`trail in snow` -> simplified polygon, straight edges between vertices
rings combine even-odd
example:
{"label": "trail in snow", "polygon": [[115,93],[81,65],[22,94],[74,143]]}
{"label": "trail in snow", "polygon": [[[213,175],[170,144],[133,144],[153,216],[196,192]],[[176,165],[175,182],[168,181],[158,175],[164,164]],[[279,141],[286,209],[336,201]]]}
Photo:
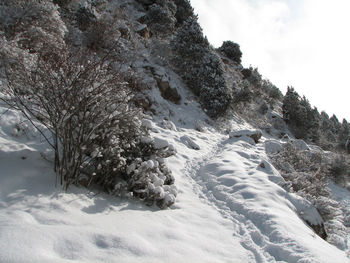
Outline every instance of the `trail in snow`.
{"label": "trail in snow", "polygon": [[[212,204],[226,218],[230,219],[235,229],[233,233],[234,238],[240,240],[241,245],[255,256],[255,262],[338,262],[333,258],[328,256],[317,249],[316,255],[314,246],[319,246],[318,242],[328,247],[328,244],[313,233],[302,221],[298,216],[295,205],[302,202],[299,198],[288,193],[277,185],[283,180],[275,169],[268,163],[263,142],[256,145],[249,137],[231,139],[223,138],[218,144],[214,145],[211,151],[205,156],[187,162],[184,172],[201,186],[201,195],[204,200]],[[342,254],[335,247],[334,253]],[[282,222],[282,227],[277,222]]]}
{"label": "trail in snow", "polygon": [[[185,112],[192,112],[192,115],[180,114],[181,120],[176,125],[170,122],[154,121],[153,136],[169,140],[179,152],[166,160],[174,175],[179,192],[176,203],[171,209],[161,210],[147,207],[133,200],[123,200],[103,194],[91,195],[86,190],[73,187],[66,193],[54,187],[54,174],[50,165],[42,159],[40,153],[46,149],[38,136],[30,132],[25,135],[13,135],[17,124],[23,121],[18,113],[11,111],[0,120],[0,179],[0,262],[113,262],[117,260],[121,262],[245,262],[325,262],[330,263],[349,262],[342,252],[319,238],[298,216],[296,207],[301,201],[278,186],[281,177],[266,160],[263,142],[256,145],[247,137],[229,139],[215,130],[206,130],[205,126],[201,132],[179,123],[194,123],[194,120],[204,120],[203,116],[195,114],[195,104],[188,104],[181,109]],[[263,161],[265,168],[258,166]],[[237,129],[247,129],[240,127],[237,123]]]}

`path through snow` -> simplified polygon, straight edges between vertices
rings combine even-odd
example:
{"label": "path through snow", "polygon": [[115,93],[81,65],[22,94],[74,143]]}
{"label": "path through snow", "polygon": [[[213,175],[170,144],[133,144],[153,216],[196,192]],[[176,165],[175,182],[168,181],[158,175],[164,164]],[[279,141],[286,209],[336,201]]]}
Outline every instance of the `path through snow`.
{"label": "path through snow", "polygon": [[[41,154],[45,147],[37,134],[30,132],[20,135],[16,134],[16,123],[22,123],[19,114],[10,110],[0,121],[0,179],[0,262],[166,262],[328,262],[349,262],[343,252],[330,245],[315,235],[309,227],[298,217],[296,206],[300,200],[296,197],[288,194],[277,184],[281,179],[280,175],[267,163],[262,142],[256,145],[247,137],[231,138],[212,130],[197,131],[193,129],[171,125],[171,128],[154,125],[154,136],[168,139],[178,150],[177,155],[168,159],[167,163],[173,172],[179,192],[177,201],[171,209],[162,210],[147,207],[140,203],[132,200],[123,200],[100,193],[90,193],[86,190],[72,187],[68,193],[54,187],[55,178],[51,165],[42,159]],[[258,167],[263,159],[265,168]]]}
{"label": "path through snow", "polygon": [[206,156],[188,161],[184,172],[196,181],[201,186],[202,198],[213,205],[226,218],[230,219],[235,229],[233,234],[234,238],[240,240],[241,245],[253,254],[256,262],[336,262],[335,255],[343,257],[342,253],[332,246],[332,254],[323,248],[331,246],[316,235],[302,220],[297,213],[303,211],[296,211],[302,207],[307,208],[302,199],[285,191],[279,185],[283,180],[279,174],[268,162],[263,141],[256,145],[250,137],[228,139],[224,137]]}

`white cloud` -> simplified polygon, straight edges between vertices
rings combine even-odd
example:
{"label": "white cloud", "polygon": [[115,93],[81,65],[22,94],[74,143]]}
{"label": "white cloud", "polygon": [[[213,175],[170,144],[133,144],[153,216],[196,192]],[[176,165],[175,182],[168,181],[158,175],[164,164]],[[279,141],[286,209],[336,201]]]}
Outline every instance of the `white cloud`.
{"label": "white cloud", "polygon": [[302,1],[286,0],[191,0],[205,33],[213,45],[217,47],[225,40],[231,40],[240,44],[243,54],[243,63],[246,67],[251,64],[258,67],[260,72],[274,83],[284,92],[289,84],[294,86],[300,95],[306,95],[311,102],[321,110],[325,110],[330,114],[335,113],[339,119],[344,117],[350,120],[350,112],[346,106],[350,95],[348,78],[350,55],[350,36],[347,29],[350,24],[350,17],[347,13],[350,9],[350,0],[306,0]]}

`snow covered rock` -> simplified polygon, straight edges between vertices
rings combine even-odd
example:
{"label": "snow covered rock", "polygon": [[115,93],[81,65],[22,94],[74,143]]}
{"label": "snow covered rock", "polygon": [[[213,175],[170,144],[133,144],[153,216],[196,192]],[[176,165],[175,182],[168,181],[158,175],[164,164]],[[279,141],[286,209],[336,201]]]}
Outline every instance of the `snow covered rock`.
{"label": "snow covered rock", "polygon": [[165,148],[169,146],[169,142],[167,140],[159,138],[154,138],[154,140],[153,144],[156,149],[160,149]]}
{"label": "snow covered rock", "polygon": [[153,124],[151,120],[147,119],[143,119],[142,122],[142,126],[146,128],[151,130],[153,128]]}
{"label": "snow covered rock", "polygon": [[287,130],[287,126],[282,116],[278,113],[274,111],[273,111],[269,114],[269,118],[273,127],[278,130],[282,131],[286,131]]}
{"label": "snow covered rock", "polygon": [[275,140],[270,140],[265,142],[265,149],[267,154],[275,154],[283,151],[283,147],[282,143],[279,142]]}
{"label": "snow covered rock", "polygon": [[169,81],[163,78],[156,77],[157,84],[160,91],[161,95],[164,99],[168,100],[176,104],[179,104],[181,100],[181,97],[178,92],[176,88],[172,87]]}
{"label": "snow covered rock", "polygon": [[162,127],[169,130],[173,131],[177,131],[176,125],[171,121],[167,120],[163,120],[161,123],[161,127]]}
{"label": "snow covered rock", "polygon": [[260,138],[261,138],[262,134],[261,130],[257,129],[255,130],[242,130],[230,132],[229,137],[230,138],[239,138],[243,136],[245,136],[249,137],[253,139],[255,143],[258,143]]}
{"label": "snow covered rock", "polygon": [[192,139],[189,136],[185,135],[180,138],[180,139],[188,148],[196,150],[200,150],[200,146]]}
{"label": "snow covered rock", "polygon": [[294,139],[289,142],[292,143],[298,150],[303,151],[307,150],[310,151],[310,147],[308,146],[304,140],[298,139]]}
{"label": "snow covered rock", "polygon": [[323,220],[317,209],[307,200],[301,197],[294,194],[290,193],[288,197],[288,198],[293,204],[296,207],[298,215],[314,230],[314,232],[322,238],[325,239],[327,238],[327,234],[325,229]]}

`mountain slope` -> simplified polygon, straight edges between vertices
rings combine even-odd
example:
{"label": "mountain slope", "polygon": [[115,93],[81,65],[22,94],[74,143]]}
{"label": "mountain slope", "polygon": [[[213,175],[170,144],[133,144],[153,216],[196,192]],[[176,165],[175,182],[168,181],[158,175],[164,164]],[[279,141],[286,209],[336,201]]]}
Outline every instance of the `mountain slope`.
{"label": "mountain slope", "polygon": [[[168,121],[153,121],[153,136],[166,139],[177,148],[178,154],[167,161],[176,179],[179,195],[176,203],[171,209],[163,210],[148,207],[134,200],[111,197],[103,193],[91,192],[73,187],[67,194],[54,186],[54,175],[48,162],[43,160],[40,154],[43,150],[39,135],[29,131],[25,134],[15,137],[11,134],[15,129],[13,117],[20,119],[19,114],[11,111],[2,116],[1,135],[2,145],[1,156],[1,235],[1,262],[72,262],[116,262],[227,262],[347,262],[345,254],[320,238],[308,227],[298,215],[302,208],[309,208],[302,199],[286,192],[278,184],[283,179],[267,160],[264,147],[264,137],[257,145],[250,137],[231,138],[203,124],[201,132],[189,127],[205,116],[198,110],[192,108],[192,113],[186,116],[187,127]],[[250,126],[239,124],[232,128],[239,131]],[[173,121],[183,116],[175,112]],[[264,163],[265,169],[258,165]]]}
{"label": "mountain slope", "polygon": [[[19,112],[0,104],[0,262],[300,262],[350,262],[346,254],[350,247],[339,234],[339,244],[344,244],[341,250],[328,243],[317,235],[307,223],[318,226],[322,225],[322,219],[312,203],[286,190],[284,178],[272,165],[266,152],[282,149],[282,145],[293,140],[280,138],[282,134],[291,134],[280,116],[281,112],[281,100],[273,99],[263,115],[259,110],[270,91],[260,90],[244,78],[241,66],[213,49],[206,42],[204,49],[220,67],[220,83],[225,83],[236,97],[225,113],[215,120],[208,117],[208,108],[204,107],[203,101],[189,89],[186,80],[172,64],[173,53],[170,47],[170,39],[183,20],[170,1],[124,1],[92,1],[82,5],[77,4],[71,10],[65,6],[66,1],[54,1],[62,5],[61,9],[54,9],[54,18],[62,22],[62,32],[68,29],[67,38],[75,45],[104,54],[104,49],[111,39],[118,44],[121,71],[133,71],[138,89],[135,99],[144,112],[143,124],[150,129],[151,136],[160,147],[172,145],[177,153],[164,160],[174,176],[178,194],[174,205],[162,210],[154,206],[149,207],[129,193],[121,197],[109,195],[99,186],[88,188],[71,185],[67,192],[63,190],[53,171],[53,153],[39,132],[34,129]],[[346,201],[349,194],[348,190],[332,187],[337,197]],[[117,21],[113,24],[108,24],[112,7],[116,7]],[[94,23],[100,19],[111,27],[94,27]],[[197,79],[203,87],[212,81],[211,76],[204,76],[210,79],[203,82]],[[175,0],[176,5],[183,7],[187,1]],[[196,68],[184,67],[180,70],[195,72]],[[161,10],[160,17],[153,15]]]}

